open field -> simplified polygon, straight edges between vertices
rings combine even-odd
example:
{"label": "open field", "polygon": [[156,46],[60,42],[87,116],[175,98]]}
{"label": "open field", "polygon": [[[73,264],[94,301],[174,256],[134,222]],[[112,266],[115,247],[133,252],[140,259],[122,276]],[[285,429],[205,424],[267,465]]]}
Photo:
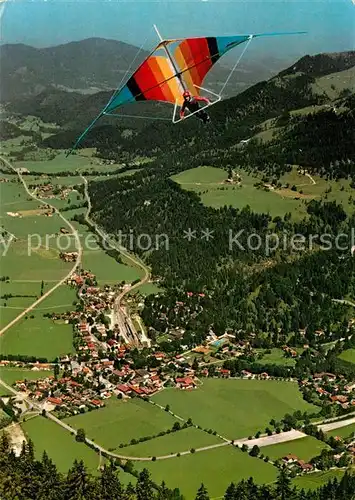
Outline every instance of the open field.
{"label": "open field", "polygon": [[351,424],[343,427],[339,427],[339,428],[327,431],[326,434],[329,436],[345,438],[349,437],[352,433],[355,433],[355,424]]}
{"label": "open field", "polygon": [[[63,221],[56,213],[49,217],[44,215],[31,215],[28,211],[25,216],[19,217],[13,217],[9,215],[4,215],[1,219],[1,223],[4,227],[18,238],[27,240],[31,238],[32,243],[40,243],[45,246],[45,235],[54,235],[59,232],[60,229],[63,225]],[[34,210],[39,208],[39,202],[29,208],[27,207],[23,210]],[[16,212],[20,209],[15,205],[6,211]],[[55,239],[48,236],[49,245],[54,245]],[[43,238],[41,242],[37,235]],[[31,237],[27,236],[29,235],[34,235]]]}
{"label": "open field", "polygon": [[99,455],[94,451],[84,444],[76,442],[74,437],[67,431],[48,419],[41,417],[35,417],[21,424],[26,436],[34,441],[36,458],[41,459],[44,450],[54,462],[57,466],[60,472],[66,473],[72,465],[75,459],[79,460],[83,460],[91,473],[97,473],[97,469],[99,465]]}
{"label": "open field", "polygon": [[[284,352],[280,349],[276,348],[272,348],[274,349],[271,349],[271,353],[265,354],[263,356],[260,360],[256,360],[259,362],[263,364],[268,364],[268,363],[288,366],[292,366],[295,364],[295,360],[293,358],[287,357],[284,356]],[[256,349],[257,352],[261,352],[261,353],[265,352],[265,349]]]}
{"label": "open field", "polygon": [[[5,382],[10,385],[11,385],[17,381],[26,380],[24,379],[31,380],[35,380],[48,377],[53,375],[53,370],[38,370],[26,369],[7,367],[0,367],[0,378]],[[2,391],[2,386],[0,386],[0,394]]]}
{"label": "open field", "polygon": [[296,410],[312,410],[316,408],[304,401],[295,383],[275,380],[239,380],[205,379],[202,386],[192,391],[182,391],[178,389],[167,389],[155,395],[152,399],[163,406],[169,404],[172,411],[186,419],[191,417],[194,423],[204,428],[210,428],[230,439],[234,439],[248,436],[254,434],[259,430],[263,431],[269,424],[270,419],[283,417],[287,413],[292,413]]}
{"label": "open field", "polygon": [[45,358],[49,361],[53,360],[58,356],[64,355],[73,352],[72,337],[72,329],[71,325],[55,322],[49,319],[44,319],[42,312],[36,311],[32,311],[33,318],[23,319],[19,320],[13,327],[6,331],[1,340],[1,353],[6,354],[34,356],[38,358]]}
{"label": "open field", "polygon": [[32,142],[32,140],[30,136],[24,135],[20,135],[20,136],[10,139],[1,142],[1,152],[10,155],[12,151],[13,152],[18,152],[22,150],[24,146],[24,143],[28,143]]}
{"label": "open field", "polygon": [[[138,267],[133,267],[129,261],[123,256],[121,256],[122,263],[118,263],[115,259],[107,254],[98,244],[98,237],[93,233],[89,231],[84,226],[74,221],[73,224],[78,231],[83,248],[82,268],[89,270],[96,275],[99,285],[119,283],[121,281],[130,282],[142,277],[142,272]],[[66,217],[69,212],[65,212],[64,215]]]}
{"label": "open field", "polygon": [[12,242],[7,252],[1,257],[2,263],[1,262],[2,269],[6,269],[6,273],[10,278],[10,280],[34,280],[38,281],[43,279],[44,281],[51,280],[58,281],[67,274],[69,269],[72,267],[72,263],[66,263],[60,259],[57,250],[43,247],[35,248],[35,243],[33,239],[33,246],[24,240],[18,240]]}
{"label": "open field", "polygon": [[[133,399],[126,401],[122,401],[114,398],[105,401],[106,407],[102,409],[97,410],[65,419],[68,424],[77,429],[84,428],[87,436],[108,449],[120,450],[118,445],[129,443],[131,439],[137,439],[141,437],[152,435],[171,428],[176,420],[168,413],[157,408],[150,404],[139,399]],[[122,454],[125,454],[126,448],[122,448]]]}
{"label": "open field", "polygon": [[[41,280],[34,280],[32,281],[10,281],[10,283],[0,282],[0,293],[2,297],[12,294],[13,297],[0,299],[0,328],[4,327],[24,309],[29,306],[40,297],[41,284]],[[48,312],[55,311],[62,312],[66,310],[72,309],[72,302],[77,298],[74,290],[68,287],[60,287],[54,294],[49,296],[44,302],[38,306],[37,311]],[[53,282],[48,282],[44,281],[44,293],[53,286]],[[16,297],[13,295],[29,295],[26,297]]]}
{"label": "open field", "polygon": [[328,445],[312,437],[308,436],[307,437],[273,445],[266,446],[262,448],[262,451],[265,456],[269,456],[270,460],[275,460],[280,459],[287,455],[292,454],[297,456],[298,458],[307,462],[312,458],[320,454],[323,449],[331,449]]}
{"label": "open field", "polygon": [[[93,450],[84,444],[76,441],[74,437],[67,431],[48,419],[39,416],[32,418],[21,424],[21,426],[27,438],[30,438],[34,442],[36,458],[40,460],[44,451],[46,451],[48,455],[57,466],[58,470],[63,473],[67,473],[72,466],[75,459],[82,460],[90,473],[94,475],[98,474],[98,468],[100,461],[99,455]],[[120,469],[118,469],[119,479],[125,485],[136,483],[136,478]],[[102,457],[101,466],[106,462]]]}
{"label": "open field", "polygon": [[320,94],[325,93],[332,99],[336,98],[343,89],[353,89],[354,85],[355,73],[355,68],[353,67],[346,70],[330,74],[316,79],[316,80],[312,87],[313,92]]}
{"label": "open field", "polygon": [[152,294],[164,293],[164,289],[160,288],[159,287],[159,286],[154,283],[149,282],[142,285],[138,288],[132,291],[132,295],[136,294],[138,291],[141,295],[146,296]]}
{"label": "open field", "polygon": [[41,126],[47,129],[52,129],[54,134],[54,132],[60,129],[60,127],[54,123],[44,122],[38,117],[30,115],[23,116],[14,118],[10,118],[6,120],[24,130],[28,130],[39,131]]}
{"label": "open field", "polygon": [[186,495],[186,500],[193,500],[199,487],[203,481],[208,491],[211,499],[216,498],[222,498],[228,485],[232,482],[236,482],[253,476],[256,483],[269,483],[275,481],[277,474],[277,469],[271,465],[252,457],[231,446],[227,446],[174,458],[152,462],[135,463],[135,469],[141,469],[146,468],[151,472],[153,480],[160,483],[164,480],[169,488],[179,487],[182,494]]}
{"label": "open field", "polygon": [[240,185],[230,185],[223,182],[227,177],[226,171],[210,167],[202,167],[183,172],[173,177],[173,179],[180,184],[182,188],[193,191],[200,195],[201,200],[205,205],[217,208],[227,205],[240,209],[249,205],[254,212],[268,213],[272,216],[282,216],[288,212],[295,214],[299,217],[305,213],[304,205],[299,200],[295,200],[289,197],[283,197],[278,195],[273,191],[267,191],[255,188],[254,184],[261,181],[260,179],[243,171],[237,171],[241,175],[242,181]]}
{"label": "open field", "polygon": [[225,437],[232,439],[244,437],[255,434],[259,430],[264,431],[271,418],[279,419],[287,413],[292,413],[296,410],[307,411],[313,411],[317,408],[303,400],[296,384],[292,382],[277,381],[205,379],[202,386],[192,391],[184,391],[173,388],[166,389],[154,396],[151,400],[163,406],[169,404],[172,411],[185,419],[192,418],[193,422],[204,428],[211,428]]}
{"label": "open field", "polygon": [[355,349],[346,349],[348,350],[343,351],[338,357],[343,360],[351,363],[355,363]]}
{"label": "open field", "polygon": [[46,154],[44,150],[37,152],[38,160],[31,160],[15,162],[14,166],[26,168],[31,172],[50,173],[62,172],[66,171],[71,172],[95,171],[99,170],[100,172],[105,171],[108,173],[117,169],[119,165],[100,165],[98,160],[96,158],[92,158],[78,154],[71,155],[66,158],[65,153],[57,150],[57,155],[52,160],[46,159],[41,159],[41,157],[45,158]]}
{"label": "open field", "polygon": [[115,262],[115,259],[106,254],[104,250],[100,249],[97,250],[84,250],[83,263],[84,268],[91,271],[96,274],[99,285],[118,283],[123,280],[127,282],[133,281],[143,276],[142,275],[138,268]]}
{"label": "open field", "polygon": [[[29,197],[28,196],[23,187],[22,183],[19,182],[17,175],[11,174],[12,175],[0,174],[0,179],[6,179],[8,182],[0,182],[0,207],[7,206],[7,205],[20,203],[26,202]],[[8,209],[11,210],[11,208]]]}
{"label": "open field", "polygon": [[[298,190],[295,194],[297,197],[302,189],[303,195],[310,197],[312,197],[318,200],[322,199],[326,201],[335,201],[342,204],[345,210],[350,213],[354,211],[354,205],[349,204],[349,197],[353,195],[353,191],[348,180],[342,179],[338,181],[327,181],[326,179],[313,175],[312,177],[315,183],[312,183],[309,178],[298,173],[296,167],[292,171],[281,177],[280,180],[283,184],[288,183],[291,185],[296,185]],[[329,193],[325,193],[328,189],[332,189]]]}
{"label": "open field", "polygon": [[[240,209],[248,205],[256,212],[269,213],[272,217],[282,216],[289,211],[295,219],[301,219],[306,216],[306,208],[305,201],[312,199],[319,199],[323,198],[329,201],[336,200],[341,203],[348,212],[355,210],[353,206],[348,203],[349,196],[353,193],[348,180],[328,181],[314,176],[315,185],[308,176],[299,174],[296,167],[279,179],[284,184],[289,183],[291,187],[296,184],[297,192],[290,189],[274,189],[269,191],[256,188],[254,184],[261,181],[261,177],[249,174],[242,170],[236,170],[241,177],[241,184],[230,185],[224,182],[227,178],[227,172],[213,167],[201,167],[185,171],[172,177],[182,188],[196,192],[205,205],[217,208],[227,205]],[[329,194],[324,193],[330,186],[332,190]]]}
{"label": "open field", "polygon": [[149,457],[167,455],[190,450],[192,448],[197,448],[207,446],[214,444],[221,443],[221,439],[196,428],[192,427],[173,432],[167,435],[124,448],[124,454],[129,456],[144,457]]}
{"label": "open field", "polygon": [[26,174],[25,179],[26,183],[30,185],[36,185],[45,183],[49,181],[52,185],[59,186],[72,186],[79,185],[83,183],[83,181],[80,175],[57,176],[41,174],[42,175],[34,175]]}
{"label": "open field", "polygon": [[324,472],[316,472],[308,474],[303,475],[292,480],[294,486],[297,486],[298,488],[311,489],[316,489],[325,484],[330,480],[337,478],[339,481],[345,473],[345,470],[334,469]]}
{"label": "open field", "polygon": [[[32,172],[51,173],[67,171],[84,170],[92,169],[98,165],[92,165],[92,160],[89,158],[82,157],[78,155],[72,155],[66,158],[64,152],[60,152],[55,158],[51,160],[47,160],[25,161],[15,162],[14,166],[26,168]],[[94,160],[95,164],[97,162]]]}
{"label": "open field", "polygon": [[71,325],[53,321],[47,318],[43,318],[43,314],[57,311],[61,312],[73,309],[72,302],[75,297],[75,291],[69,287],[63,286],[56,290],[27,316],[27,319],[23,318],[11,328],[7,330],[1,340],[1,352],[5,354],[20,354],[46,358],[50,361],[61,355],[68,353],[73,352],[72,339],[72,327]]}

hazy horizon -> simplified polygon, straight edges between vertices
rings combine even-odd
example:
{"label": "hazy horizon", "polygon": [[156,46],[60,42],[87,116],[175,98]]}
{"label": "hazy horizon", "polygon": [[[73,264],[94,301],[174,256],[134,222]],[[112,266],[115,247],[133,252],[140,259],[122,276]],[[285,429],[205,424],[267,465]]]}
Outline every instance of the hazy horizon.
{"label": "hazy horizon", "polygon": [[302,2],[290,0],[285,1],[243,2],[198,0],[186,2],[173,0],[162,2],[149,1],[139,2],[132,0],[124,1],[69,1],[56,0],[28,1],[15,0],[7,2],[2,14],[1,27],[1,43],[21,43],[37,47],[48,47],[95,37],[123,41],[149,50],[157,43],[157,37],[152,27],[156,22],[164,38],[183,37],[187,36],[226,35],[245,33],[292,31],[307,31],[307,34],[280,38],[276,37],[255,41],[250,50],[249,57],[260,59],[268,56],[277,59],[288,59],[321,52],[335,52],[353,50],[355,46],[355,8],[350,0]]}

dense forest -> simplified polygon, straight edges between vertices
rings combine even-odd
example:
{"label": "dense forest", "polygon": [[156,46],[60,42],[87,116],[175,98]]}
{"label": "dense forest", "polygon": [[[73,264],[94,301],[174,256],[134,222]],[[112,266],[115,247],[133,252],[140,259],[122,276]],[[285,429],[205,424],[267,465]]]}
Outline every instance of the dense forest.
{"label": "dense forest", "polygon": [[[137,478],[135,485],[131,484],[124,486],[120,480],[119,466],[112,463],[104,465],[99,475],[92,476],[87,470],[82,461],[75,461],[67,474],[60,473],[45,451],[40,461],[35,458],[33,442],[24,443],[20,456],[16,456],[10,449],[9,442],[7,435],[3,434],[0,440],[0,495],[3,500],[186,500],[177,487],[171,491],[164,482],[159,486],[153,482],[147,469],[135,474]],[[336,479],[315,490],[309,491],[296,489],[292,484],[286,469],[281,469],[277,480],[274,484],[260,486],[254,483],[252,478],[236,483],[231,483],[223,496],[224,500],[351,500],[355,494],[355,477],[346,473],[340,482]],[[207,490],[202,483],[195,495],[195,500],[211,500]],[[122,467],[128,470],[128,462]],[[129,467],[132,471],[132,462]]]}
{"label": "dense forest", "polygon": [[[177,327],[186,329],[183,340],[188,346],[201,342],[211,327],[217,334],[229,329],[235,331],[242,330],[245,334],[267,332],[280,332],[281,339],[301,329],[307,329],[307,341],[313,341],[315,330],[322,329],[327,337],[342,337],[346,326],[346,305],[333,301],[355,292],[355,261],[350,254],[352,229],[355,225],[355,218],[348,218],[342,207],[335,202],[310,201],[307,205],[307,217],[300,222],[293,222],[289,214],[272,219],[268,214],[253,213],[248,206],[240,210],[225,206],[217,210],[204,206],[196,193],[186,191],[170,179],[170,175],[186,168],[186,163],[171,159],[169,163],[156,161],[145,169],[129,177],[89,184],[94,219],[111,234],[121,235],[121,243],[125,245],[124,235],[132,235],[130,249],[145,258],[151,267],[153,276],[161,279],[166,291],[164,295],[148,296],[142,318],[153,331],[164,332]],[[289,242],[296,233],[305,237],[305,246],[300,252]],[[341,232],[348,236],[344,247],[337,248],[336,239]],[[273,251],[270,244],[272,239],[282,241],[286,241]],[[203,293],[204,297],[197,295],[187,298],[186,291]],[[146,235],[142,246],[138,237],[142,234]],[[313,243],[307,243],[313,235],[319,235]],[[329,236],[327,241],[319,240],[322,234]],[[195,231],[189,241],[187,230]],[[206,236],[207,228],[213,237]],[[177,310],[177,302],[184,303]]]}
{"label": "dense forest", "polygon": [[[280,176],[296,164],[328,179],[351,178],[355,187],[355,141],[354,100],[350,90],[344,89],[336,102],[316,112],[292,114],[293,109],[331,102],[325,92],[315,92],[317,77],[352,65],[355,53],[348,53],[347,59],[318,56],[302,60],[267,82],[262,82],[211,110],[213,126],[205,128],[194,122],[173,129],[168,125],[154,124],[145,131],[136,131],[132,136],[123,138],[119,129],[112,135],[107,128],[94,132],[86,141],[90,146],[99,138],[98,155],[111,158],[126,158],[128,165],[133,154],[151,156],[151,161],[129,178],[111,179],[89,185],[94,219],[111,234],[131,235],[134,242],[129,248],[145,259],[151,267],[153,276],[160,279],[166,291],[165,295],[151,296],[146,299],[143,316],[152,336],[179,328],[185,330],[181,342],[190,347],[204,339],[210,329],[219,334],[229,329],[245,336],[267,334],[277,344],[292,336],[296,342],[315,342],[315,331],[321,330],[328,340],[342,337],[346,333],[348,314],[347,305],[335,301],[355,292],[355,261],[351,255],[351,233],[355,225],[355,218],[348,218],[341,205],[334,202],[316,201],[306,202],[306,217],[295,223],[290,215],[272,218],[267,214],[253,213],[248,206],[240,210],[227,206],[216,209],[203,206],[197,193],[185,191],[169,178],[174,174],[202,165],[212,165],[230,172],[236,167],[264,173],[263,180],[277,186]],[[278,133],[265,143],[249,136],[262,130],[260,123],[267,118]],[[306,241],[302,250],[295,249],[290,240],[300,233]],[[143,248],[138,237],[144,233],[150,247]],[[343,234],[347,242],[343,247],[337,243],[338,234]],[[299,330],[306,330],[305,340],[298,337]],[[270,248],[271,241],[278,241],[277,249]],[[241,146],[238,141],[247,137],[248,141]],[[187,298],[187,290],[198,294]]]}

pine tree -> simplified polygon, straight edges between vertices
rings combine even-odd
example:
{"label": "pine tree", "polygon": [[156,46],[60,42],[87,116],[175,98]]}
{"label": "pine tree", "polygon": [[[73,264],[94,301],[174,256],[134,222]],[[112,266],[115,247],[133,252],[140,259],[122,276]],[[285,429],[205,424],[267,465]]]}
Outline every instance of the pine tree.
{"label": "pine tree", "polygon": [[58,472],[56,467],[52,460],[48,456],[45,450],[43,453],[41,464],[41,481],[40,488],[38,496],[38,500],[61,500],[64,496],[63,480],[61,476]]}
{"label": "pine tree", "polygon": [[235,500],[237,499],[236,494],[236,487],[234,483],[231,483],[228,487],[226,491],[224,496],[224,500]]}
{"label": "pine tree", "polygon": [[150,500],[154,499],[152,482],[150,478],[150,475],[147,469],[143,469],[139,474],[137,483],[136,488],[136,494],[137,500]]}
{"label": "pine tree", "polygon": [[90,500],[94,498],[92,494],[94,487],[90,477],[87,472],[86,468],[82,460],[79,462],[75,459],[73,466],[69,471],[67,476],[65,490],[65,500]]}
{"label": "pine tree", "polygon": [[197,494],[195,498],[195,500],[210,500],[210,498],[208,494],[207,490],[205,487],[203,483],[202,483],[200,487],[197,492]]}
{"label": "pine tree", "polygon": [[264,485],[263,484],[260,488],[259,495],[260,500],[274,500],[274,497],[268,486]]}
{"label": "pine tree", "polygon": [[29,440],[27,444],[24,441],[21,452],[20,469],[22,477],[21,484],[22,489],[22,493],[25,498],[37,498],[39,489],[41,485],[40,470],[40,464],[35,461],[34,450],[34,445],[32,440]]}
{"label": "pine tree", "polygon": [[129,483],[126,488],[125,496],[125,500],[135,500],[135,489],[131,482]]}
{"label": "pine tree", "polygon": [[100,500],[113,500],[111,499],[119,500],[123,499],[123,488],[120,481],[118,477],[116,468],[111,461],[110,465],[105,465],[103,470],[99,479],[99,495]]}
{"label": "pine tree", "polygon": [[286,468],[284,466],[280,471],[276,483],[276,494],[278,499],[283,500],[290,500],[292,494],[291,479],[290,479]]}

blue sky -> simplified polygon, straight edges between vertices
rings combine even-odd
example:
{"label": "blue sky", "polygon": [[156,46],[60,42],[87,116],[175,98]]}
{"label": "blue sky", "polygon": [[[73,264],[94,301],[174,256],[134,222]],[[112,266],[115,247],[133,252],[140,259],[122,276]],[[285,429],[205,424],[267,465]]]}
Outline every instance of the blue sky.
{"label": "blue sky", "polygon": [[301,2],[292,0],[264,1],[247,0],[243,1],[205,0],[186,1],[182,0],[155,1],[117,0],[89,0],[85,1],[43,0],[9,0],[2,18],[1,43],[23,43],[39,47],[48,46],[91,37],[100,37],[120,40],[140,46],[146,39],[145,48],[149,49],[157,42],[151,24],[156,23],[165,38],[176,37],[210,35],[228,35],[242,33],[299,30],[306,30],[308,35],[278,39],[263,39],[255,41],[252,50],[255,57],[265,57],[269,54],[278,58],[298,57],[307,53],[312,54],[320,52],[349,50],[355,48],[355,6],[351,0],[310,0]]}

